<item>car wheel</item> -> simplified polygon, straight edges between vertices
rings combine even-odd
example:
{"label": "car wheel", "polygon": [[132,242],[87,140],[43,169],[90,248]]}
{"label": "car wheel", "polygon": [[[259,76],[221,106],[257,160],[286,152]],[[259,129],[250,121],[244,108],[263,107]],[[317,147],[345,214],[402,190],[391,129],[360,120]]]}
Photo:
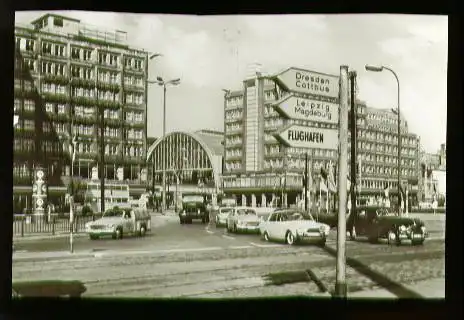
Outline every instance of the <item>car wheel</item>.
{"label": "car wheel", "polygon": [[139,234],[141,237],[144,237],[146,233],[146,229],[144,225],[143,225],[140,227]]}
{"label": "car wheel", "polygon": [[424,244],[424,239],[420,240],[412,240],[411,243],[413,246],[422,245]]}
{"label": "car wheel", "polygon": [[269,236],[266,230],[263,234],[263,240],[267,242],[271,241],[270,240]]}
{"label": "car wheel", "polygon": [[285,239],[287,244],[290,245],[294,245],[295,243],[295,238],[291,231],[287,231]]}
{"label": "car wheel", "polygon": [[115,232],[115,238],[118,239],[122,239],[123,237],[122,229],[121,228],[117,228]]}
{"label": "car wheel", "polygon": [[317,245],[320,247],[325,247],[326,243],[326,238],[325,238],[321,240]]}
{"label": "car wheel", "polygon": [[395,231],[391,230],[387,233],[387,240],[389,245],[398,244],[399,240]]}

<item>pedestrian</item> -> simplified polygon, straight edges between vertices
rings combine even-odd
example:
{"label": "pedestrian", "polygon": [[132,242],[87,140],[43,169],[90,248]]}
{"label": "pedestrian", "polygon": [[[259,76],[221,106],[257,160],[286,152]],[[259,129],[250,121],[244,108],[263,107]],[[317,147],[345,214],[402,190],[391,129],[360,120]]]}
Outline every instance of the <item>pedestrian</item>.
{"label": "pedestrian", "polygon": [[438,203],[436,199],[434,199],[432,205],[433,210],[433,214],[436,215],[436,211],[438,207]]}

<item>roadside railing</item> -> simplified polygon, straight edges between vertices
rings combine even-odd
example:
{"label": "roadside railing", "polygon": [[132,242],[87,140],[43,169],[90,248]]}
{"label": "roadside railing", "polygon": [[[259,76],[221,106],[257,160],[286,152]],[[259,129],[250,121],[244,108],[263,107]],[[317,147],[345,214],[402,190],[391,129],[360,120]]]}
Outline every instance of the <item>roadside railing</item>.
{"label": "roadside railing", "polygon": [[65,217],[57,214],[51,214],[49,219],[48,215],[40,216],[36,216],[28,214],[15,214],[13,220],[13,236],[19,236],[23,237],[27,235],[36,234],[49,234],[54,235],[57,233],[71,232],[71,226],[74,233],[85,231],[85,223],[101,218],[101,215],[96,215],[82,216],[78,215],[74,217],[74,220],[72,226],[69,220],[69,216]]}

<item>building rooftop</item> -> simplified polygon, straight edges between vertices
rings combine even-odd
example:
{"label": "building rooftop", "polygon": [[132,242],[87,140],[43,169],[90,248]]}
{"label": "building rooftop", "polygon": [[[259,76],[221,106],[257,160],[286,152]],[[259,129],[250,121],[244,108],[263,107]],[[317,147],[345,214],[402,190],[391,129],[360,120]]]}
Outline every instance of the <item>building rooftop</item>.
{"label": "building rooftop", "polygon": [[210,149],[213,154],[222,156],[224,152],[224,147],[222,143],[222,142],[224,138],[224,133],[219,131],[209,130],[200,130],[193,133],[200,138]]}

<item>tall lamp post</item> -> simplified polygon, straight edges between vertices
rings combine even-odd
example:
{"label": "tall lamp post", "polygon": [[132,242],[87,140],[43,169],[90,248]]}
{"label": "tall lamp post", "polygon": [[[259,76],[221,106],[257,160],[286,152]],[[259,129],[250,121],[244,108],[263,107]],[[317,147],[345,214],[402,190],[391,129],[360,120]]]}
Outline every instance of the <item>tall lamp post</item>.
{"label": "tall lamp post", "polygon": [[[163,130],[161,141],[163,142],[166,132],[166,93],[168,85],[176,85],[180,84],[180,78],[170,80],[166,81],[161,77],[157,76],[156,81],[148,81],[148,83],[155,83],[163,87],[163,127],[162,132]],[[166,205],[166,167],[165,169],[166,163],[166,155],[165,148],[162,148],[162,209],[162,213],[166,212],[165,211]]]}
{"label": "tall lamp post", "polygon": [[387,70],[391,72],[394,76],[397,82],[397,109],[391,109],[397,116],[397,123],[398,145],[398,154],[397,156],[398,160],[397,165],[397,169],[398,199],[398,215],[401,216],[402,214],[400,198],[401,178],[401,133],[400,102],[400,83],[397,74],[390,68],[383,66],[378,66],[366,65],[365,67],[366,71],[377,72],[382,72],[383,70]]}

